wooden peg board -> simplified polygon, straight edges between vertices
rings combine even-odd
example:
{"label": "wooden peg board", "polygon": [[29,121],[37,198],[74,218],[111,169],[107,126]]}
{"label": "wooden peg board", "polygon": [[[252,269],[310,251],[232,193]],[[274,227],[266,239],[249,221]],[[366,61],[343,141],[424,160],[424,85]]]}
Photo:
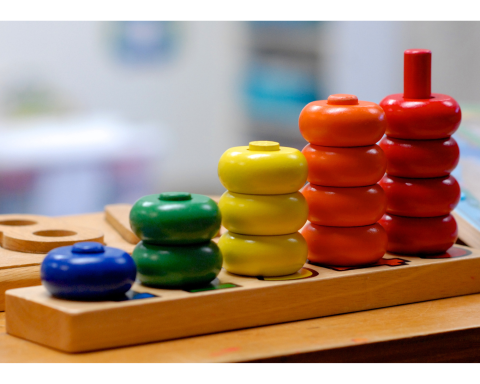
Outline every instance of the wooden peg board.
{"label": "wooden peg board", "polygon": [[[51,218],[43,216],[29,215],[0,215],[0,231],[3,235],[0,248],[0,312],[5,310],[5,290],[40,285],[40,265],[49,249],[54,248],[59,245],[58,240],[62,240],[62,246],[66,242],[73,243],[87,239],[96,240],[104,243],[109,246],[120,248],[131,253],[135,245],[123,239],[121,235],[106,221],[103,213],[90,214],[58,218]],[[31,235],[32,233],[44,230],[77,232],[78,235],[41,237]],[[6,242],[6,235],[13,237],[20,237],[20,241]],[[19,225],[27,221],[36,223],[28,225]],[[32,238],[39,241],[28,243]],[[4,224],[6,221],[9,225]],[[13,250],[5,247],[13,248]]]}
{"label": "wooden peg board", "polygon": [[466,245],[480,249],[480,202],[475,195],[464,188],[462,188],[462,198],[454,211],[452,211],[452,214],[456,219],[459,231],[459,237]]}
{"label": "wooden peg board", "polygon": [[[40,265],[48,251],[59,246],[68,245],[80,241],[99,241],[109,246],[119,248],[131,254],[139,240],[131,230],[129,223],[129,213],[132,205],[124,204],[106,205],[104,213],[85,214],[66,217],[54,218],[44,216],[17,214],[0,215],[0,312],[5,310],[5,291],[9,289],[41,285],[40,274]],[[51,236],[43,236],[33,235],[33,233],[49,231]],[[214,200],[218,202],[219,196],[210,196]],[[69,232],[75,232],[74,236]]]}
{"label": "wooden peg board", "polygon": [[181,290],[166,290],[149,288],[136,284],[132,287],[134,292],[152,294],[156,297],[133,300],[96,302],[77,302],[52,298],[42,286],[17,289],[7,292],[6,301],[7,333],[67,352],[82,352],[218,332],[352,312],[480,292],[480,252],[467,247],[455,246],[446,254],[447,258],[427,259],[386,254],[379,264],[368,268],[337,270],[307,264],[300,272],[285,279],[270,280],[237,276],[222,270],[217,283],[208,290],[193,292]]}

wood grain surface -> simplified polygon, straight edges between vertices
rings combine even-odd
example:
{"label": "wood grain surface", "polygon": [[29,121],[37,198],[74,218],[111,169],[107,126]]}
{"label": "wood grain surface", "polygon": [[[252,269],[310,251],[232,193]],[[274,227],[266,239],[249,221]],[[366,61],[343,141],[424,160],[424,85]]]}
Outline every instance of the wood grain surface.
{"label": "wood grain surface", "polygon": [[129,214],[132,206],[128,204],[115,204],[105,206],[105,218],[108,223],[120,234],[123,239],[130,243],[134,245],[138,244],[140,240],[133,232],[131,229],[129,219]]}
{"label": "wood grain surface", "polygon": [[307,279],[270,281],[233,275],[223,270],[219,276],[220,283],[238,285],[233,288],[192,293],[182,290],[155,289],[136,284],[132,287],[134,291],[152,293],[158,297],[146,299],[122,301],[84,302],[63,300],[52,297],[43,287],[30,287],[7,291],[6,297],[7,323],[8,333],[68,352],[81,352],[150,342],[319,317],[480,292],[480,252],[457,245],[454,251],[472,254],[454,258],[426,259],[403,256],[399,258],[387,254],[384,258],[403,261],[406,265],[373,267],[340,271],[309,265],[307,267],[318,274]]}
{"label": "wood grain surface", "polygon": [[[105,220],[105,215],[102,211],[98,213],[78,215],[66,217],[54,218],[32,215],[0,215],[0,238],[3,234],[3,242],[7,241],[5,234],[10,235],[14,242],[7,243],[10,248],[22,249],[22,251],[7,249],[0,246],[0,312],[5,309],[4,292],[9,289],[40,285],[39,267],[45,256],[48,249],[58,246],[62,246],[82,240],[98,240],[110,246],[122,249],[131,253],[135,245],[128,242]],[[71,230],[78,233],[73,236],[44,238],[29,234],[38,230]],[[30,221],[29,225],[20,225]],[[20,238],[20,242],[15,241]],[[23,246],[28,247],[23,250]],[[28,253],[33,251],[37,253]]]}
{"label": "wood grain surface", "polygon": [[77,242],[84,241],[94,241],[103,242],[103,233],[93,228],[79,226],[75,224],[65,222],[60,219],[43,216],[33,215],[12,215],[0,215],[0,233],[1,245],[3,249],[18,252],[29,253],[44,254],[57,247],[71,245]]}
{"label": "wood grain surface", "polygon": [[104,243],[109,246],[122,249],[131,254],[135,246],[136,245],[127,241],[109,224],[105,218],[105,212],[97,212],[99,213],[86,214],[63,217],[60,219],[64,222],[98,230],[104,234]]}
{"label": "wood grain surface", "polygon": [[[5,314],[0,312],[0,362],[229,362],[252,361],[285,362],[480,362],[480,295],[468,295],[458,297],[308,320],[254,328],[116,349],[76,354],[64,353],[5,334]],[[105,243],[132,251],[134,246],[123,239],[103,218],[103,212],[62,218],[74,224],[90,226],[102,230],[106,230]],[[44,256],[8,251],[11,266],[38,266]],[[27,280],[30,272],[25,269],[22,273]],[[3,263],[0,268],[6,269]]]}
{"label": "wood grain surface", "polygon": [[480,249],[480,234],[478,230],[468,219],[458,212],[454,211],[451,212],[454,217],[456,221],[458,226],[459,238],[466,244],[471,247],[475,248]]}
{"label": "wood grain surface", "polygon": [[41,284],[40,275],[40,265],[33,266],[14,268],[4,269],[0,269],[0,311],[5,309],[5,292],[10,289],[13,289],[23,287],[36,286]]}
{"label": "wood grain surface", "polygon": [[[58,246],[62,246],[82,240],[97,240],[110,246],[122,249],[131,254],[138,240],[129,227],[129,222],[128,218],[131,205],[125,204],[107,205],[104,212],[55,218],[35,215],[26,215],[18,214],[0,215],[0,242],[4,241],[10,249],[0,247],[0,311],[4,311],[4,292],[8,289],[18,288],[36,285],[40,285],[40,279],[37,271],[48,250]],[[77,232],[76,236],[43,238],[30,233],[42,230],[69,230]],[[34,275],[27,277],[24,267],[38,266],[29,270]],[[8,239],[2,236],[4,232],[13,237]],[[214,200],[218,202],[219,196],[211,196]],[[222,226],[221,234],[226,230]],[[6,273],[5,269],[12,269]],[[30,224],[25,226],[20,224]],[[217,237],[214,241],[218,241]]]}
{"label": "wood grain surface", "polygon": [[476,294],[335,316],[221,333],[129,347],[77,354],[68,354],[5,334],[4,314],[0,313],[0,362],[129,363],[178,362],[242,362],[251,361],[274,362],[480,362],[480,294]]}

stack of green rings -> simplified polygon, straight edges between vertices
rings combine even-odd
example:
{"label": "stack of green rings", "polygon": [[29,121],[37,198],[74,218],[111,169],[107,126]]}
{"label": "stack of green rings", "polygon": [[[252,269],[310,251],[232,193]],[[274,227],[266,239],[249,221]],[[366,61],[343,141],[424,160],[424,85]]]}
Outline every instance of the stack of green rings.
{"label": "stack of green rings", "polygon": [[216,278],[221,269],[223,259],[219,248],[211,239],[218,233],[221,223],[221,215],[216,203],[207,196],[182,192],[170,192],[157,195],[149,195],[141,198],[133,206],[130,213],[130,224],[133,231],[142,241],[135,247],[132,256],[137,266],[137,278],[145,285],[163,288],[181,288],[204,285],[209,283]]}

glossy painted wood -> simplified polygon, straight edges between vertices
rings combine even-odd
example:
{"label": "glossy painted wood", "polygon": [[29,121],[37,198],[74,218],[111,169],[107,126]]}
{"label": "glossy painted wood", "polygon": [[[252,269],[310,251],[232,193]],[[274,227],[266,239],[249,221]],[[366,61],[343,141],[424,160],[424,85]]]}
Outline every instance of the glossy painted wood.
{"label": "glossy painted wood", "polygon": [[460,153],[458,145],[453,137],[435,140],[407,140],[394,138],[385,136],[379,143],[387,158],[387,168],[386,172],[391,176],[411,178],[429,178],[446,176],[455,169],[459,161]]}
{"label": "glossy painted wood", "polygon": [[399,216],[412,217],[435,217],[448,215],[457,205],[460,199],[461,193],[460,185],[453,176],[448,176],[437,178],[428,178],[424,179],[416,178],[404,178],[392,176],[386,174],[379,183],[385,192],[387,200],[386,209],[387,213]]}
{"label": "glossy painted wood", "polygon": [[384,256],[387,243],[387,235],[382,226],[377,223],[369,225],[354,227],[340,227],[316,225],[308,222],[301,232],[308,244],[308,259],[312,262],[322,265],[340,266],[347,267],[368,265],[376,262]]}
{"label": "glossy painted wood", "polygon": [[431,51],[426,49],[407,49],[404,53],[404,97],[407,99],[427,99],[431,97]]}
{"label": "glossy painted wood", "polygon": [[285,235],[263,236],[245,235],[226,231],[218,241],[223,257],[223,268],[229,272],[246,276],[281,276],[293,274],[303,266],[307,260],[308,251],[307,244],[303,236],[298,232]]}
{"label": "glossy painted wood", "polygon": [[309,142],[302,151],[308,162],[308,184],[302,191],[309,205],[309,222],[301,231],[308,244],[308,257],[310,261],[322,265],[349,266],[360,266],[375,263],[385,254],[387,238],[384,229],[376,223],[384,214],[386,206],[385,192],[376,184],[384,176],[387,165],[387,160],[382,148],[375,144],[385,134],[386,124],[385,114],[381,107],[371,102],[359,101],[355,95],[335,94],[329,96],[327,100],[314,101],[305,106],[299,116],[299,128],[303,137]]}
{"label": "glossy painted wood", "polygon": [[274,195],[258,195],[242,194],[226,191],[220,199],[219,206],[222,216],[222,224],[231,232],[247,235],[258,235],[262,236],[291,234],[301,229],[307,220],[308,212],[308,206],[304,196],[299,192],[295,192],[290,194]]}
{"label": "glossy painted wood", "polygon": [[[130,204],[113,204],[105,206],[105,219],[112,228],[127,242],[135,246],[141,241],[133,232],[130,226],[129,216],[132,205]],[[213,200],[218,203],[219,203],[220,196],[208,196]],[[217,238],[220,234],[226,231],[222,226],[219,231],[216,235]],[[125,241],[121,246],[122,250],[126,246]],[[134,247],[129,247],[131,253]]]}
{"label": "glossy painted wood", "polygon": [[144,196],[137,200],[130,211],[129,220],[132,231],[144,242],[160,245],[176,245],[181,246],[201,243],[210,241],[219,231],[221,224],[221,215],[217,203],[207,196],[185,192],[166,192],[162,193]]}
{"label": "glossy painted wood", "polygon": [[150,244],[142,241],[135,248],[132,254],[134,260],[137,267],[137,279],[143,284],[163,288],[182,288],[208,284],[215,279],[222,267],[222,255],[218,246],[213,240],[205,243],[176,246]]}
{"label": "glossy painted wood", "polygon": [[235,147],[228,150],[221,156],[218,166],[218,175],[221,183],[227,190],[220,199],[219,206],[222,217],[222,225],[229,230],[222,235],[218,242],[223,258],[223,266],[228,272],[248,276],[282,276],[296,273],[303,266],[307,258],[307,244],[298,231],[305,224],[308,214],[308,206],[304,196],[297,191],[303,187],[307,179],[308,165],[304,155],[295,148],[282,147],[275,141],[255,141],[249,143],[249,147]]}
{"label": "glossy painted wood", "polygon": [[373,102],[363,101],[359,101],[355,95],[338,94],[336,95],[330,95],[327,100],[319,100],[311,102],[304,107],[299,116],[299,128],[301,133],[305,140],[314,145],[332,147],[356,147],[373,145],[385,134],[386,124],[385,114],[381,107]]}
{"label": "glossy painted wood", "polygon": [[306,182],[308,170],[307,162],[303,154],[295,148],[281,147],[278,143],[269,141],[251,142],[249,146],[240,146],[231,148],[224,152],[218,163],[218,175],[221,183],[229,191],[243,194],[266,195],[285,194],[297,192]]}
{"label": "glossy painted wood", "polygon": [[364,187],[345,188],[320,186],[309,183],[301,190],[307,201],[309,209],[308,214],[308,219],[312,224],[339,227],[349,227],[373,225],[382,217],[385,212],[387,200],[384,190],[377,184]]}
{"label": "glossy painted wood", "polygon": [[107,300],[125,295],[130,289],[136,279],[137,269],[134,261],[130,255],[121,249],[105,246],[97,242],[80,242],[70,246],[60,247],[50,251],[43,260],[40,271],[42,284],[52,296],[68,300]]}
{"label": "glossy painted wood", "polygon": [[308,181],[316,185],[336,187],[354,187],[369,186],[378,182],[384,175],[387,165],[387,160],[383,151],[378,145],[348,148],[342,147],[326,147],[309,144],[307,144],[302,151],[308,163]]}
{"label": "glossy painted wood", "polygon": [[456,180],[447,174],[458,164],[458,146],[450,137],[459,127],[462,113],[459,104],[450,96],[431,92],[431,51],[424,49],[409,49],[404,52],[404,93],[388,95],[380,103],[385,112],[387,121],[386,138],[382,140],[381,146],[386,150],[387,162],[387,174],[380,183],[387,194],[387,213],[380,221],[388,233],[388,251],[412,254],[427,254],[442,253],[457,240],[457,226],[453,217],[449,214],[456,206],[460,198],[460,187]]}
{"label": "glossy painted wood", "polygon": [[386,131],[387,136],[402,139],[424,140],[439,139],[450,137],[458,129],[461,119],[461,111],[460,106],[454,99],[447,95],[436,93],[432,93],[432,98],[428,99],[405,99],[402,94],[396,94],[390,95],[383,99],[380,104],[385,111],[388,123]]}
{"label": "glossy painted wood", "polygon": [[385,214],[379,222],[387,233],[388,239],[387,251],[402,254],[408,254],[412,255],[419,254],[440,254],[450,248],[456,242],[458,235],[458,228],[455,219],[451,214],[437,217],[405,217],[389,214]]}

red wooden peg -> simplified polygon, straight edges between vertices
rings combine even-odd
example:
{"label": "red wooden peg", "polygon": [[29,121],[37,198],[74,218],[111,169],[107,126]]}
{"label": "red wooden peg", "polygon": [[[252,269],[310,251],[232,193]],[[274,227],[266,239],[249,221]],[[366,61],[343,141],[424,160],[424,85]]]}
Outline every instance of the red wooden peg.
{"label": "red wooden peg", "polygon": [[431,98],[431,51],[424,49],[409,49],[404,52],[404,99],[427,99]]}

